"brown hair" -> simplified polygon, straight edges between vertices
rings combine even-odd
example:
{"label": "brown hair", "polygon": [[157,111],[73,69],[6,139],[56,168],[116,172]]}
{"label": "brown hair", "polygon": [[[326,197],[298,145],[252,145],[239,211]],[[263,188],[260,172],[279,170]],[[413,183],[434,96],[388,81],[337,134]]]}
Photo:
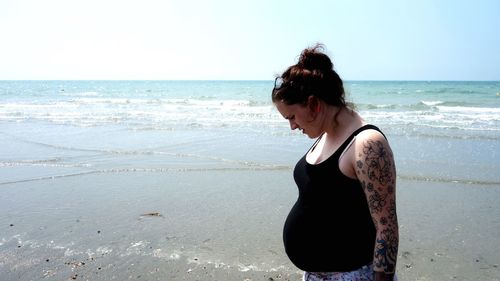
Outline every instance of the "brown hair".
{"label": "brown hair", "polygon": [[323,51],[324,45],[318,44],[313,47],[303,50],[300,56],[297,64],[291,66],[280,76],[276,78],[274,87],[272,93],[272,102],[281,101],[288,105],[295,104],[307,104],[309,96],[314,96],[333,106],[346,107],[345,94],[342,80],[333,68],[333,64],[329,57]]}

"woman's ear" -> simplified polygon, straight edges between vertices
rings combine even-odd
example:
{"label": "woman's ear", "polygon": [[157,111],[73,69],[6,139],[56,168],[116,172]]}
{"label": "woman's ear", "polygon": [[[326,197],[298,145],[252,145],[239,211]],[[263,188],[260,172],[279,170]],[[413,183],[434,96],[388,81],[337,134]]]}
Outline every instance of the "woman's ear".
{"label": "woman's ear", "polygon": [[316,114],[320,112],[321,110],[321,103],[320,103],[318,98],[314,96],[309,96],[308,99],[308,106],[310,111]]}

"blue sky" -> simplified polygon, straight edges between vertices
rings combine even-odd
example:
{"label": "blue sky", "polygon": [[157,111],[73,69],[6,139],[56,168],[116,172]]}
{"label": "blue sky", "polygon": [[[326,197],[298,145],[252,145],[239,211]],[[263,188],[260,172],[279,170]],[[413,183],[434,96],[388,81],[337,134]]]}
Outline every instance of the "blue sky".
{"label": "blue sky", "polygon": [[295,62],[301,49],[322,41],[333,59],[335,67],[345,80],[500,80],[500,1],[494,0],[424,0],[404,1],[347,0],[335,1],[256,0],[240,1],[234,0],[178,1],[158,0],[0,0],[0,79],[162,79],[269,80]]}

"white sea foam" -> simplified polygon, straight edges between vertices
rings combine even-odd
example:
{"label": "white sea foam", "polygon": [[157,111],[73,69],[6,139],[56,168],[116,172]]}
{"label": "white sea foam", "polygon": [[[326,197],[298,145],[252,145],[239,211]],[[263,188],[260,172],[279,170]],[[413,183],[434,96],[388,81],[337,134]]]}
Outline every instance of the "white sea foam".
{"label": "white sea foam", "polygon": [[471,113],[478,114],[476,113],[485,114],[496,114],[499,119],[500,117],[500,108],[495,108],[475,107],[454,106],[437,106],[440,112],[457,113]]}
{"label": "white sea foam", "polygon": [[144,241],[140,241],[133,243],[135,242],[130,243],[130,245],[121,256],[129,256],[133,254],[138,255],[144,254],[144,250],[149,243],[150,245],[150,242]]}
{"label": "white sea foam", "polygon": [[96,249],[96,254],[101,255],[105,255],[110,253],[114,250],[110,248],[105,246],[101,246]]}
{"label": "white sea foam", "polygon": [[260,271],[260,268],[254,265],[248,265],[238,264],[239,271],[242,272],[246,272],[251,270],[254,271]]}
{"label": "white sea foam", "polygon": [[400,125],[401,126],[424,126],[429,127],[468,130],[500,130],[500,113],[499,109],[489,108],[446,107],[442,108],[438,105],[438,111],[417,110],[409,111],[362,111],[361,115],[370,122],[384,126]]}
{"label": "white sea foam", "polygon": [[[266,94],[261,93],[263,84],[254,88],[246,86],[249,95],[240,93],[241,89],[221,82],[211,84],[201,92],[196,90],[195,83],[164,83],[165,89],[146,93],[142,90],[128,89],[131,84],[117,85],[122,87],[119,92],[112,89],[105,90],[109,85],[94,86],[76,93],[67,92],[63,95],[18,99],[10,98],[0,102],[0,120],[10,122],[32,122],[41,121],[51,123],[87,127],[96,127],[110,125],[125,126],[130,130],[201,130],[215,128],[258,128],[263,131],[268,130],[271,135],[278,129],[286,129],[288,125],[276,110]],[[383,126],[388,125],[432,126],[446,128],[457,128],[469,130],[488,130],[500,127],[500,109],[495,106],[496,100],[483,103],[488,106],[468,106],[468,100],[461,96],[452,97],[463,85],[441,92],[431,91],[439,86],[424,84],[415,85],[399,85],[398,89],[403,89],[406,95],[394,97],[394,92],[381,89],[374,91],[382,96],[361,96],[359,107],[363,116],[369,121]],[[371,90],[380,86],[369,84]],[[420,92],[426,93],[423,100]]]}
{"label": "white sea foam", "polygon": [[445,103],[442,101],[422,101],[420,102],[428,106],[434,106]]}
{"label": "white sea foam", "polygon": [[84,253],[81,251],[79,251],[75,249],[66,248],[65,253],[64,251],[64,256],[67,257],[78,255],[80,255]]}
{"label": "white sea foam", "polygon": [[[244,127],[275,128],[288,126],[272,105],[253,105],[247,100],[223,100],[171,99],[165,100],[103,99],[83,99],[84,103],[64,102],[41,104],[19,103],[12,103],[0,104],[0,120],[7,121],[25,122],[31,120],[37,120],[61,124],[67,124],[85,127],[99,126],[108,124],[125,125],[131,129],[149,128],[155,130],[182,128],[191,128]],[[382,104],[362,110],[361,115],[371,122],[382,124],[418,124],[455,127],[467,129],[490,128],[500,127],[500,108],[456,106],[444,106],[442,101],[437,100],[421,101],[423,105],[432,107],[432,109],[426,109],[422,107],[398,107],[388,104]]]}

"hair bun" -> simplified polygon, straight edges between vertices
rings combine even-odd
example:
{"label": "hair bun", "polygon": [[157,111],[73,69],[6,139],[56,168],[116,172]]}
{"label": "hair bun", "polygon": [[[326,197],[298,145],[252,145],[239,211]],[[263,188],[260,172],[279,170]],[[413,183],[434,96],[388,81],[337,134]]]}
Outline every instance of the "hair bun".
{"label": "hair bun", "polygon": [[328,56],[323,52],[324,48],[322,44],[318,44],[313,47],[303,50],[299,58],[298,65],[303,68],[311,71],[318,70],[324,74],[330,72],[333,68],[333,64]]}
{"label": "hair bun", "polygon": [[325,52],[322,44],[316,44],[315,46],[303,50],[300,55],[297,63],[287,68],[280,76],[284,83],[275,83],[272,93],[272,98],[273,102],[281,101],[288,105],[297,104],[307,105],[310,96],[314,96],[330,105],[342,107],[346,106],[344,89],[342,80],[333,68],[333,64],[331,60]]}

